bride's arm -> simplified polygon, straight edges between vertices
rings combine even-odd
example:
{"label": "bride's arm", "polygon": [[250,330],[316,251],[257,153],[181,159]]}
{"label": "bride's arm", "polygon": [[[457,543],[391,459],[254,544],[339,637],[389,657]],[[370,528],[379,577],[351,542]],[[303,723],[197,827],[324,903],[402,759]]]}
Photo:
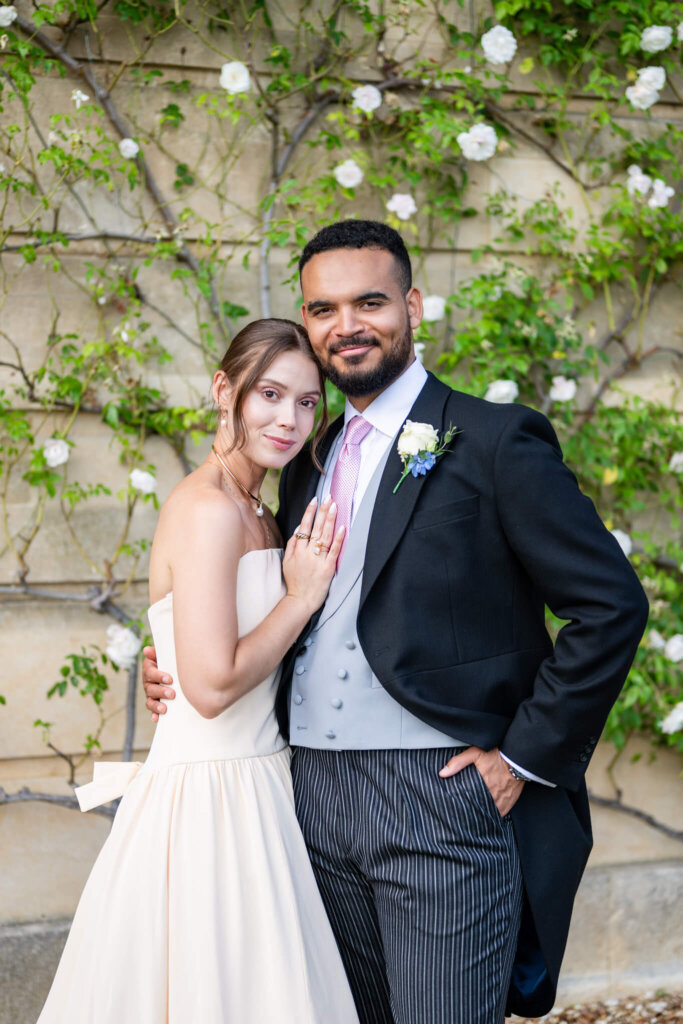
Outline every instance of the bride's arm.
{"label": "bride's arm", "polygon": [[288,593],[253,631],[238,640],[236,597],[238,564],[243,550],[243,526],[239,511],[231,500],[217,493],[192,503],[187,510],[177,535],[171,563],[173,579],[174,633],[178,671],[185,696],[203,717],[213,718],[262,681],[274,670],[313,614],[324,602],[333,575],[343,536],[340,532],[334,537],[335,510],[326,504],[316,511],[314,503],[307,508],[300,532],[320,536],[329,553],[313,554],[312,545],[292,538],[287,545],[284,567]]}

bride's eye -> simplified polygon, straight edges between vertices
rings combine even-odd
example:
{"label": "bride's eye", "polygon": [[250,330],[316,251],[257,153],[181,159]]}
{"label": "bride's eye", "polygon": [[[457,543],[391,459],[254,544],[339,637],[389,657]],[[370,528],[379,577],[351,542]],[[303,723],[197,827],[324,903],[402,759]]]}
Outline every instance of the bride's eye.
{"label": "bride's eye", "polygon": [[265,389],[262,393],[266,398],[277,398],[277,392],[272,389]]}

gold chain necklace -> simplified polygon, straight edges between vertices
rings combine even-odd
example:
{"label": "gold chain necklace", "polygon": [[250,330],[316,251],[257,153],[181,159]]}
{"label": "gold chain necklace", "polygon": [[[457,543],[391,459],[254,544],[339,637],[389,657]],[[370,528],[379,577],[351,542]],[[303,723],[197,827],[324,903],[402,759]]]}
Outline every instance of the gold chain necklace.
{"label": "gold chain necklace", "polygon": [[255,514],[259,517],[264,517],[263,500],[260,493],[257,497],[251,493],[238,479],[225,463],[213,444],[210,448],[215,455],[222,467],[231,479],[243,493],[255,502],[257,506]]}

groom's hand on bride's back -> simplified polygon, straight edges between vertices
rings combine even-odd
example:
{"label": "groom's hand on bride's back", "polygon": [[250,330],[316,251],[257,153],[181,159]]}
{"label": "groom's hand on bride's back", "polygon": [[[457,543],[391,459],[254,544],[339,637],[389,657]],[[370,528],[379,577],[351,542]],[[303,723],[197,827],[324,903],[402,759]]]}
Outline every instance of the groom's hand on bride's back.
{"label": "groom's hand on bride's back", "polygon": [[160,671],[157,665],[155,646],[143,647],[144,658],[142,666],[142,678],[146,696],[146,707],[152,714],[153,721],[157,723],[159,715],[166,712],[165,700],[174,699],[176,693],[172,688],[172,678],[166,673]]}

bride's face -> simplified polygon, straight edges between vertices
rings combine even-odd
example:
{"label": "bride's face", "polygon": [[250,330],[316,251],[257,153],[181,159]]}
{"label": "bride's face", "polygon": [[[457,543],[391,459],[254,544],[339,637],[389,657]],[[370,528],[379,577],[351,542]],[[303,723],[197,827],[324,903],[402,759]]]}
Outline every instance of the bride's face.
{"label": "bride's face", "polygon": [[246,396],[242,408],[242,416],[247,434],[246,443],[241,453],[259,465],[269,468],[279,469],[291,460],[301,449],[314,427],[315,410],[321,396],[318,370],[313,362],[301,352],[289,351],[277,356]]}

